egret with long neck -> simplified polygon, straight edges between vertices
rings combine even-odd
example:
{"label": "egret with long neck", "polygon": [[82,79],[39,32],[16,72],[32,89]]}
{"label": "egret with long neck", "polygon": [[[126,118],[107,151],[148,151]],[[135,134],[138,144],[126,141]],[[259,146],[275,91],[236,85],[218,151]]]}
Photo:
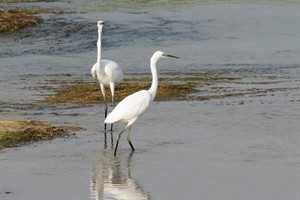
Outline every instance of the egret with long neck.
{"label": "egret with long neck", "polygon": [[152,82],[151,86],[149,90],[142,90],[130,95],[123,99],[105,119],[105,123],[114,123],[119,121],[123,122],[127,122],[126,127],[119,133],[117,141],[115,148],[114,155],[116,156],[118,145],[121,136],[128,128],[128,135],[127,140],[133,152],[135,150],[132,144],[130,135],[131,131],[131,127],[133,123],[137,120],[139,116],[143,114],[150,104],[154,99],[156,95],[158,87],[158,77],[156,65],[157,61],[162,58],[166,58],[170,57],[177,58],[176,56],[168,55],[160,51],[156,51],[153,55],[150,60],[150,65],[152,76]]}
{"label": "egret with long neck", "polygon": [[[101,44],[102,30],[104,25],[104,21],[98,21],[97,23],[98,31],[97,52],[97,61],[93,66],[91,70],[91,75],[92,73],[93,78],[97,78],[100,84],[100,88],[103,96],[105,107],[105,118],[107,117],[108,105],[107,107],[105,91],[105,86],[110,86],[111,95],[112,101],[112,107],[114,107],[114,94],[115,88],[118,84],[124,80],[124,76],[123,71],[119,64],[113,61],[109,60],[101,60],[101,50],[102,42]],[[104,124],[105,134],[105,143],[106,141],[106,124]],[[113,125],[112,123],[111,126],[111,130],[112,132]]]}

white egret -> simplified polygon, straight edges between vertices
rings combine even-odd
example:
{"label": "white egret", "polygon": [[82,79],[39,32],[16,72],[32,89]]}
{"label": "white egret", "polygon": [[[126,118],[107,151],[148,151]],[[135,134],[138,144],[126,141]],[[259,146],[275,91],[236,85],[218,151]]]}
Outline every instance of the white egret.
{"label": "white egret", "polygon": [[[100,88],[104,99],[105,109],[105,117],[106,119],[108,107],[106,101],[105,90],[105,86],[110,86],[112,101],[112,107],[114,107],[114,94],[115,88],[119,83],[123,81],[124,77],[123,71],[119,64],[113,61],[109,60],[101,60],[101,42],[102,30],[104,25],[104,21],[98,21],[97,23],[98,31],[97,52],[97,62],[92,66],[91,71],[92,77],[96,79],[97,78],[100,84]],[[106,130],[106,123],[104,126],[105,132]],[[105,142],[106,140],[106,131],[105,133]],[[113,125],[111,123],[111,131]]]}
{"label": "white egret", "polygon": [[123,122],[127,122],[126,127],[119,133],[114,153],[115,157],[117,150],[119,141],[121,136],[124,131],[128,129],[128,135],[127,140],[133,152],[135,150],[132,144],[130,136],[132,124],[137,120],[140,115],[144,113],[154,99],[156,95],[158,87],[158,76],[156,66],[157,61],[162,58],[172,57],[177,58],[176,56],[168,55],[160,51],[156,51],[153,55],[150,60],[150,65],[152,76],[152,82],[151,86],[149,90],[142,90],[128,96],[121,101],[106,118],[104,122],[107,123],[114,123],[119,121]]}

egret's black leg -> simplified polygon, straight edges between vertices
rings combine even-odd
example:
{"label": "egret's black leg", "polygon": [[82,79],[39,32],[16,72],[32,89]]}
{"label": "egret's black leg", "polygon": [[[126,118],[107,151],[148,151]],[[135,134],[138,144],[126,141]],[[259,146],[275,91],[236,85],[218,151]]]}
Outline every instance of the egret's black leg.
{"label": "egret's black leg", "polygon": [[119,142],[121,136],[124,132],[124,130],[125,132],[128,127],[127,127],[121,131],[118,136],[116,145],[114,153],[114,156],[116,156],[116,154]]}
{"label": "egret's black leg", "polygon": [[111,147],[112,149],[114,144],[113,141],[113,133],[111,131]]}
{"label": "egret's black leg", "polygon": [[104,102],[105,108],[105,119],[107,117],[108,107],[106,102]]}
{"label": "egret's black leg", "polygon": [[104,148],[108,147],[107,146],[107,140],[106,133],[104,133]]}
{"label": "egret's black leg", "polygon": [[[113,124],[112,122],[110,130],[111,132],[111,145],[113,148]],[[114,104],[113,95],[112,98],[112,106],[114,109]]]}
{"label": "egret's black leg", "polygon": [[[107,116],[107,111],[108,107],[107,109],[106,97],[105,92],[105,88],[104,84],[100,82],[100,87],[102,95],[103,95],[103,99],[105,108],[105,119]],[[106,124],[104,124],[104,129],[105,139],[105,143],[106,141]]]}
{"label": "egret's black leg", "polygon": [[[106,131],[107,129],[106,128],[107,124],[105,122],[104,124],[104,148],[108,147],[107,146],[107,136]],[[105,119],[107,115],[107,105],[105,101],[104,100],[105,108]]]}
{"label": "egret's black leg", "polygon": [[[112,92],[112,108],[113,110],[115,106],[114,103],[114,96]],[[113,129],[113,122],[111,125],[111,129],[110,129],[112,133]]]}
{"label": "egret's black leg", "polygon": [[[106,102],[104,102],[105,104],[105,119],[107,116],[108,108]],[[105,137],[106,139],[106,135],[107,125],[108,124],[104,123],[104,129]]]}
{"label": "egret's black leg", "polygon": [[128,133],[128,135],[127,140],[133,152],[134,150],[135,152],[135,150],[132,144],[130,134],[131,136],[131,126],[129,126]]}

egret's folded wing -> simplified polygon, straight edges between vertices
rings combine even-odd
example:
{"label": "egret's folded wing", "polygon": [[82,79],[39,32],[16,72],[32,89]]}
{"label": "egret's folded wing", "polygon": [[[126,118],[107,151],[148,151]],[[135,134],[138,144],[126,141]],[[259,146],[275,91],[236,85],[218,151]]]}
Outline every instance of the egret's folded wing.
{"label": "egret's folded wing", "polygon": [[131,95],[122,100],[107,117],[105,120],[105,123],[113,123],[119,121],[128,121],[141,115],[146,110],[150,103],[150,99],[151,99],[149,92],[145,90],[142,90]]}

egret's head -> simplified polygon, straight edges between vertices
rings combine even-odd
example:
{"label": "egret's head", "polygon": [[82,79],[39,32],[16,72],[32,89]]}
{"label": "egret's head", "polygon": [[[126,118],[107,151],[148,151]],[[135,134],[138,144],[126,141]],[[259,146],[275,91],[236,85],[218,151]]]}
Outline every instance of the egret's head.
{"label": "egret's head", "polygon": [[104,24],[104,21],[99,20],[97,23],[97,27],[100,28],[102,28]]}
{"label": "egret's head", "polygon": [[156,61],[162,58],[179,58],[179,57],[167,54],[161,51],[156,51],[151,58],[151,61]]}

